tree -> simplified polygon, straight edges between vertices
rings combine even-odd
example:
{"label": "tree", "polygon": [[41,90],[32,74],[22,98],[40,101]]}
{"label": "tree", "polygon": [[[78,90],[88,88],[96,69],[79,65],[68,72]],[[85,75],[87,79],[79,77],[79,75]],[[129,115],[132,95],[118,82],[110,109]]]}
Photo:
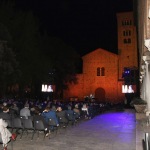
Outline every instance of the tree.
{"label": "tree", "polygon": [[10,45],[12,44],[12,38],[7,28],[1,23],[0,24],[0,39],[4,41],[7,41],[7,44]]}
{"label": "tree", "polygon": [[15,3],[11,1],[3,1],[0,6],[0,15],[1,21],[6,28],[9,33],[9,40],[16,55],[18,61],[21,74],[18,82],[23,92],[25,86],[29,86],[33,92],[32,94],[35,95],[40,91],[40,86],[43,82],[50,83],[56,83],[57,91],[61,91],[65,88],[67,88],[67,82],[76,82],[76,76],[75,78],[76,70],[76,66],[79,60],[79,56],[72,47],[68,46],[61,40],[57,38],[51,37],[45,34],[42,37],[39,28],[39,23],[37,19],[32,12],[28,11],[20,11],[19,9],[15,9]]}
{"label": "tree", "polygon": [[15,84],[17,82],[17,78],[19,74],[19,71],[17,67],[18,67],[18,63],[17,63],[15,55],[11,48],[8,48],[7,43],[6,41],[0,41],[0,86],[1,96],[4,96],[7,91],[8,86],[11,85]]}
{"label": "tree", "polygon": [[61,40],[57,38],[52,37],[54,38],[48,36],[45,34],[40,41],[41,41],[41,45],[43,50],[44,55],[45,54],[44,58],[46,58],[45,60],[45,64],[46,62],[48,63],[49,61],[49,65],[45,65],[45,74],[45,75],[49,75],[48,79],[52,80],[52,78],[56,86],[56,90],[57,92],[62,94],[63,89],[67,88],[67,83],[70,82],[76,82],[76,76],[77,69],[76,67],[79,62],[80,57],[79,56],[73,48],[67,45]]}
{"label": "tree", "polygon": [[19,79],[19,83],[22,93],[25,85],[29,85],[31,87],[34,85],[33,80],[34,82],[33,78],[34,80],[38,74],[39,70],[39,65],[40,55],[38,46],[39,28],[37,19],[35,17],[32,12],[28,11],[24,11],[24,12],[19,10],[15,8],[15,3],[11,1],[2,1],[0,7],[0,15],[1,21],[8,30],[11,36],[11,43],[13,48],[14,48],[16,55],[16,57],[19,63],[19,67],[21,71],[21,74]]}

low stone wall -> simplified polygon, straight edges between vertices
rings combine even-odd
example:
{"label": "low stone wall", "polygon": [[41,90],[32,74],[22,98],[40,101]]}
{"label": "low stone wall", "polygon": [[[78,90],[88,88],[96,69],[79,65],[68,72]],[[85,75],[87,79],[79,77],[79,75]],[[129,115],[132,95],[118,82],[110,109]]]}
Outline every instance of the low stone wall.
{"label": "low stone wall", "polygon": [[146,114],[144,113],[136,113],[136,120],[146,119]]}

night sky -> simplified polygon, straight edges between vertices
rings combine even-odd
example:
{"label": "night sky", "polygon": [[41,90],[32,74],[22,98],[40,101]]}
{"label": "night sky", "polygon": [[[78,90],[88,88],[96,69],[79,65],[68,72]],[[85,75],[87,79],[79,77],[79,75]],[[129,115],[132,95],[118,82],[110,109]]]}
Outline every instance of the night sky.
{"label": "night sky", "polygon": [[53,37],[57,37],[63,40],[67,44],[73,47],[81,56],[98,48],[103,48],[107,50],[112,52],[117,53],[117,33],[116,14],[117,12],[132,11],[133,7],[132,0],[52,0],[17,0],[17,6],[21,9],[28,10],[32,10],[37,17],[39,18],[40,22],[41,29],[47,31],[48,35]]}

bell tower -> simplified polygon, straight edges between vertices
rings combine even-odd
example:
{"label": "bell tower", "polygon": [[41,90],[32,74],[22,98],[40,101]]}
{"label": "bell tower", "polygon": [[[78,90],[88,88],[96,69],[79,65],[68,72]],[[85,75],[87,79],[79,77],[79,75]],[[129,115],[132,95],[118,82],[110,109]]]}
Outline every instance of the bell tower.
{"label": "bell tower", "polygon": [[[134,71],[137,70],[138,64],[137,47],[137,43],[136,28],[134,24],[134,21],[133,12],[124,12],[120,13],[117,13],[117,17],[118,35],[118,52],[119,60],[118,64],[119,70],[119,79],[123,79],[125,74],[126,75],[129,76],[134,75]],[[129,78],[129,82],[129,83],[127,84],[131,84],[132,80],[131,82]],[[128,81],[124,81],[127,82],[128,82]]]}

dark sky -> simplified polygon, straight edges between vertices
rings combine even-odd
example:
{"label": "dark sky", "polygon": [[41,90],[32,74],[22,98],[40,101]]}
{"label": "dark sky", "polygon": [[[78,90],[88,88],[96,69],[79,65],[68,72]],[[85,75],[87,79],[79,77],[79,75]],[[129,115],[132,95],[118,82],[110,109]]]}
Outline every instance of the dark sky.
{"label": "dark sky", "polygon": [[83,55],[97,48],[103,48],[112,52],[117,53],[117,34],[116,13],[119,12],[128,11],[132,11],[133,7],[132,4],[132,0],[17,0],[19,8],[23,9],[21,8],[27,9],[31,9],[39,17],[42,29],[46,30],[49,35],[60,38],[67,44],[73,47],[79,54]]}

